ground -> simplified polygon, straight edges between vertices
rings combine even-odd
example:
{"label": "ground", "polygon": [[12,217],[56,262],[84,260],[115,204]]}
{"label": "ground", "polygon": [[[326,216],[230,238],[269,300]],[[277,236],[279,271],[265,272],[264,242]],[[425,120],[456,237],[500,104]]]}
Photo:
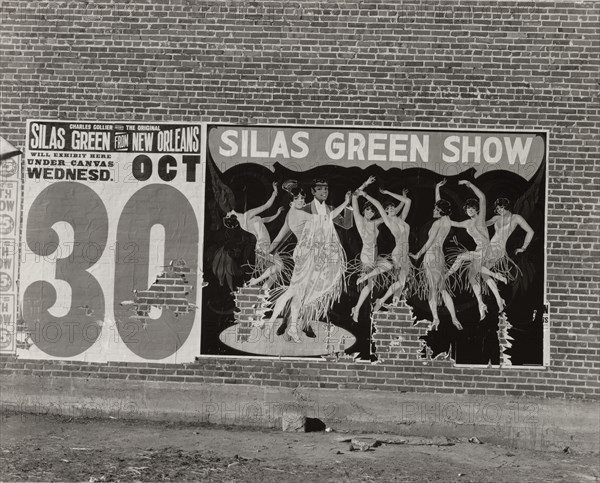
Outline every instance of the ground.
{"label": "ground", "polygon": [[[539,452],[503,447],[472,439],[453,440],[441,437],[431,438],[396,436],[387,434],[365,435],[337,432],[294,433],[271,430],[109,419],[76,419],[55,416],[6,413],[2,415],[0,431],[0,481],[146,481],[309,482],[348,481],[403,482],[548,482],[552,481],[577,482],[599,482],[600,472],[597,455]],[[358,450],[350,450],[351,440],[358,438]]]}

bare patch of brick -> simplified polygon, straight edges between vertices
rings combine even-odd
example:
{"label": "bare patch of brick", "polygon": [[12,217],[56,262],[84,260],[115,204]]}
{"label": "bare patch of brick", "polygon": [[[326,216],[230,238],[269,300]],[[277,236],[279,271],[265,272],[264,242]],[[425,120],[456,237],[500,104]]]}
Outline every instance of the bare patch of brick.
{"label": "bare patch of brick", "polygon": [[192,273],[190,269],[182,258],[177,260],[172,260],[164,272],[158,275],[154,283],[145,291],[134,290],[134,297],[133,301],[123,301],[120,305],[131,305],[130,309],[134,314],[131,318],[140,320],[145,325],[152,309],[153,308],[172,311],[176,317],[196,310],[196,305],[189,302],[187,298],[194,288],[189,282],[188,278]]}
{"label": "bare patch of brick", "polygon": [[244,342],[248,341],[253,328],[253,323],[261,321],[264,317],[265,313],[270,309],[270,303],[267,295],[261,287],[240,287],[234,294],[235,302],[237,309],[235,313],[236,331],[236,340]]}
{"label": "bare patch of brick", "polygon": [[[431,328],[431,322],[424,320],[416,321],[411,308],[404,299],[399,302],[384,306],[388,311],[378,311],[372,314],[373,340],[375,344],[376,352],[379,361],[389,360],[399,360],[420,359],[431,360],[432,353],[423,338]],[[438,355],[435,359],[449,360],[448,353]]]}

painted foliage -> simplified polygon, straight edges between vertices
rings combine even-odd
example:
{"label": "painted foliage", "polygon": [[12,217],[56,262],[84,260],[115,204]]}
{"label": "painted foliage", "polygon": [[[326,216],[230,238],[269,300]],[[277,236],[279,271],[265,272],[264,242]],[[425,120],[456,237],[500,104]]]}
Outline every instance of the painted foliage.
{"label": "painted foliage", "polygon": [[454,131],[258,126],[208,125],[207,137],[203,264],[205,268],[202,307],[202,354],[294,356],[327,356],[345,354],[365,360],[378,360],[373,343],[374,322],[393,307],[405,306],[416,324],[429,323],[424,352],[433,355],[448,351],[457,363],[542,365],[545,282],[546,136],[544,132],[488,131]]}

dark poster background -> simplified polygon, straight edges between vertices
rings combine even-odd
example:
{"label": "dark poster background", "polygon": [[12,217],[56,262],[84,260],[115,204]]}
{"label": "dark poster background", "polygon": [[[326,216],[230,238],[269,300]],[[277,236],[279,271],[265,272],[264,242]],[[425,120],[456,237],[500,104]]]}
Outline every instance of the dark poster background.
{"label": "dark poster background", "polygon": [[[435,185],[446,176],[424,168],[392,169],[385,170],[374,164],[364,168],[323,165],[304,171],[289,170],[277,162],[269,168],[255,163],[238,164],[221,173],[208,149],[207,161],[217,178],[207,174],[204,245],[204,279],[209,285],[203,289],[201,354],[249,355],[228,347],[218,339],[221,332],[234,324],[235,299],[225,281],[222,285],[211,268],[216,252],[223,246],[239,271],[234,277],[235,289],[250,279],[250,272],[243,265],[254,260],[255,237],[238,228],[226,229],[222,221],[225,214],[215,199],[213,188],[214,183],[222,183],[232,190],[227,196],[236,211],[244,211],[264,204],[272,193],[272,183],[277,180],[280,190],[273,206],[260,216],[272,216],[280,206],[285,210],[275,221],[266,225],[273,240],[284,223],[290,200],[288,193],[281,189],[281,182],[291,179],[297,180],[307,193],[306,203],[311,202],[310,183],[315,178],[326,178],[329,183],[328,205],[337,206],[344,201],[345,192],[357,189],[371,174],[377,181],[367,188],[367,193],[384,203],[388,199],[378,191],[382,188],[400,194],[406,188],[413,203],[406,220],[410,227],[410,253],[416,253],[427,240],[428,232],[434,220],[432,216],[435,199]],[[515,281],[506,285],[498,283],[501,295],[506,301],[505,313],[512,327],[508,333],[514,340],[506,353],[511,356],[513,365],[540,365],[543,359],[542,318],[544,305],[545,229],[545,160],[529,181],[512,172],[501,170],[489,171],[475,177],[475,169],[470,169],[454,176],[448,176],[446,185],[441,188],[441,196],[452,204],[451,220],[461,221],[467,218],[462,208],[466,199],[474,197],[473,191],[456,183],[460,180],[471,180],[487,197],[487,220],[494,216],[494,201],[501,196],[512,202],[512,213],[521,215],[536,232],[525,253],[514,255],[515,249],[522,246],[525,232],[518,226],[507,242],[507,251],[523,273]],[[470,288],[453,294],[457,315],[464,328],[461,332],[452,326],[448,312],[443,305],[438,308],[441,323],[437,331],[427,333],[426,340],[434,355],[451,350],[451,356],[460,364],[500,364],[498,336],[498,309],[491,293],[483,294],[488,308],[487,318],[480,322],[476,299]],[[352,321],[350,313],[360,294],[353,279],[330,313],[330,322],[353,333],[358,341],[347,350],[348,354],[359,352],[362,359],[376,358],[371,347],[371,310],[374,302],[388,287],[373,292],[362,307],[358,324]],[[358,257],[363,244],[354,226],[350,230],[337,229],[348,260]],[[458,243],[470,249],[474,248],[474,243],[464,229],[453,228],[446,239],[444,253]],[[379,229],[378,254],[390,253],[394,246],[394,238],[383,223]],[[431,319],[428,303],[413,296],[406,301],[413,309],[416,320]],[[295,243],[294,236],[287,243]]]}

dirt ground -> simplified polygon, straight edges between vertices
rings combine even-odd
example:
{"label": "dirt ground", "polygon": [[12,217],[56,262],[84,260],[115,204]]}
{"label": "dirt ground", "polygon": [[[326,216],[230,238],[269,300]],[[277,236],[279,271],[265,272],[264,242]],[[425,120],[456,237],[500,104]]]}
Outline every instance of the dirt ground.
{"label": "dirt ground", "polygon": [[[2,413],[0,431],[0,481],[157,481],[294,482],[362,481],[369,482],[548,482],[552,481],[581,482],[600,481],[600,471],[597,455],[581,455],[565,453],[542,453],[506,448],[482,442],[441,438],[402,437],[384,434],[364,435],[335,432],[293,433],[269,430],[124,420],[70,419],[64,417]],[[353,438],[358,449],[350,450]]]}

